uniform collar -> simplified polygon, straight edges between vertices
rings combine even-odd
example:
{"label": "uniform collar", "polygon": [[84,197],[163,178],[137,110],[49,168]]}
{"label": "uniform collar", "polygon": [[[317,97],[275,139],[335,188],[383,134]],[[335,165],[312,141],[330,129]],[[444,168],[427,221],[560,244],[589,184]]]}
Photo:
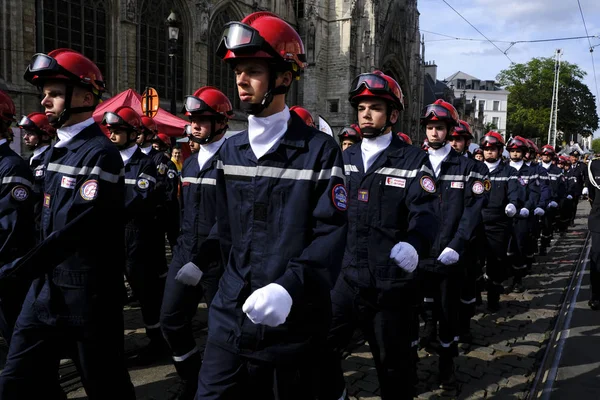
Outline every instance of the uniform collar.
{"label": "uniform collar", "polygon": [[127,165],[131,158],[138,148],[137,144],[123,150],[120,150],[120,154],[122,158],[124,165]]}
{"label": "uniform collar", "polygon": [[252,115],[248,116],[248,137],[250,145],[257,159],[259,159],[269,152],[283,137],[288,128],[288,123],[290,119],[290,113],[287,104],[282,111],[266,117],[259,117]]}
{"label": "uniform collar", "polygon": [[48,149],[49,149],[50,145],[43,145],[45,146],[38,147],[34,149],[33,154],[31,158],[31,160],[38,158],[41,155]]}
{"label": "uniform collar", "polygon": [[0,139],[0,146],[5,144],[8,143],[7,139]]}
{"label": "uniform collar", "polygon": [[87,127],[95,123],[94,119],[91,117],[81,122],[70,126],[57,129],[57,135],[60,141],[56,143],[55,147],[66,147],[68,143]]}
{"label": "uniform collar", "polygon": [[497,161],[493,163],[489,163],[485,161],[484,162],[490,172],[492,172],[500,169],[502,164],[500,159],[497,160]]}
{"label": "uniform collar", "polygon": [[[309,136],[307,134],[307,130],[314,130],[306,125],[295,113],[290,113],[290,119],[286,131],[281,139],[280,144],[290,147],[302,149],[307,146],[306,142]],[[250,144],[248,131],[247,130],[231,137],[228,140],[232,142],[234,146],[238,147],[249,146]],[[267,153],[270,153],[273,148]]]}
{"label": "uniform collar", "polygon": [[151,144],[150,146],[144,147],[140,147],[140,149],[144,154],[149,155],[153,148]]}
{"label": "uniform collar", "polygon": [[200,145],[200,149],[198,152],[197,156],[198,164],[201,171],[205,165],[206,165],[207,161],[211,159],[219,150],[224,142],[227,139],[223,136],[220,140],[207,144]]}
{"label": "uniform collar", "polygon": [[553,165],[552,162],[548,163],[547,164],[542,161],[542,163],[541,164],[544,169],[549,170],[552,166]]}
{"label": "uniform collar", "polygon": [[518,171],[522,170],[521,169],[524,165],[525,164],[523,160],[517,162],[513,162],[512,159],[509,163],[509,167],[510,166],[514,168]]}

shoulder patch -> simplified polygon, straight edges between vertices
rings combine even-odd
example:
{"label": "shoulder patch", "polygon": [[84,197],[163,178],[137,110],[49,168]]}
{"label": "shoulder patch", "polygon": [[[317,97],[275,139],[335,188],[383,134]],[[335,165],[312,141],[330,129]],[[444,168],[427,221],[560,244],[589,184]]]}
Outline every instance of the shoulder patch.
{"label": "shoulder patch", "polygon": [[478,195],[482,194],[485,190],[484,183],[478,180],[477,180],[473,183],[472,188],[472,192]]}
{"label": "shoulder patch", "polygon": [[345,186],[341,184],[337,184],[332,190],[332,198],[333,204],[338,210],[342,211],[346,211],[348,206],[347,197],[347,192]]}
{"label": "shoulder patch", "polygon": [[141,179],[138,179],[137,184],[138,188],[144,190],[148,189],[149,185],[149,183],[148,179],[143,178],[139,178]]}
{"label": "shoulder patch", "polygon": [[81,186],[80,190],[80,194],[83,199],[87,201],[95,199],[97,197],[98,189],[98,181],[94,180],[89,180],[85,182]]}
{"label": "shoulder patch", "polygon": [[436,190],[436,186],[434,180],[429,176],[423,176],[420,180],[420,184],[421,186],[426,192],[431,193],[435,193]]}
{"label": "shoulder patch", "polygon": [[175,171],[171,170],[169,170],[167,175],[169,179],[174,179],[176,175]]}
{"label": "shoulder patch", "polygon": [[20,201],[25,201],[29,196],[29,189],[26,187],[22,185],[18,185],[13,188],[11,192],[11,196],[16,200],[22,202]]}

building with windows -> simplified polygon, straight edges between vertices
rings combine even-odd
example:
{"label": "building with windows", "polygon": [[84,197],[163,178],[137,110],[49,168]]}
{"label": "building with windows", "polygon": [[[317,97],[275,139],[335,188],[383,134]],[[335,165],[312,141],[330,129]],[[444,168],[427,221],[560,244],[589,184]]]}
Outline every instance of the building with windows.
{"label": "building with windows", "polygon": [[[254,11],[265,10],[275,12],[298,30],[305,44],[309,65],[288,96],[288,105],[301,104],[315,116],[322,115],[336,131],[355,120],[355,113],[347,101],[348,85],[357,74],[378,68],[394,77],[400,84],[404,92],[406,109],[395,128],[413,136],[417,134],[422,94],[422,64],[416,0],[9,0],[0,2],[0,85],[4,85],[15,100],[19,114],[40,110],[38,91],[21,78],[29,60],[37,52],[47,52],[60,47],[70,47],[83,53],[98,64],[104,75],[109,97],[128,88],[134,88],[140,93],[150,85],[158,91],[162,107],[169,111],[173,91],[180,113],[184,97],[202,85],[214,85],[226,93],[238,110],[239,104],[233,73],[215,54],[225,23],[237,20]],[[166,20],[172,11],[177,15],[179,31],[176,47],[171,52]],[[237,112],[230,129],[243,129],[246,118],[242,112]],[[170,52],[174,54],[174,75],[171,71]]]}
{"label": "building with windows", "polygon": [[461,116],[465,119],[470,115],[476,123],[483,127],[488,128],[494,126],[497,131],[501,133],[507,138],[506,128],[507,120],[507,102],[509,92],[500,87],[494,80],[483,80],[459,71],[444,80],[454,91],[455,99],[454,105]]}

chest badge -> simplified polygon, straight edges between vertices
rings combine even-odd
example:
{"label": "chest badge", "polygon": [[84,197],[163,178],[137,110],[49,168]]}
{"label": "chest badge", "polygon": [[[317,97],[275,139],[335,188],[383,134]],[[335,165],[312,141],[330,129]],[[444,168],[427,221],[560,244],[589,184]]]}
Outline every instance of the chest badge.
{"label": "chest badge", "polygon": [[358,200],[362,202],[368,202],[369,198],[369,191],[365,189],[359,189],[358,192]]}
{"label": "chest badge", "polygon": [[405,188],[406,184],[406,180],[403,178],[390,177],[386,177],[385,185],[394,187]]}

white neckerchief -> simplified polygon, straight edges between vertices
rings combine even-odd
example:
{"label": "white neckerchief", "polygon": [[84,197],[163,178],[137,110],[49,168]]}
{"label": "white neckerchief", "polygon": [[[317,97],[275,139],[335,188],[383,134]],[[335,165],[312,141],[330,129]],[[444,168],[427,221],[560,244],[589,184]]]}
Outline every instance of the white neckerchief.
{"label": "white neckerchief", "polygon": [[89,126],[95,123],[94,119],[91,117],[83,121],[73,125],[57,129],[57,134],[59,141],[54,146],[58,148],[63,147],[78,134],[83,130]]}
{"label": "white neckerchief", "polygon": [[42,147],[38,147],[34,149],[32,156],[29,161],[30,165],[33,163],[33,160],[39,158],[41,154],[45,152],[46,149],[50,147],[49,145],[43,145]]}
{"label": "white neckerchief", "polygon": [[152,146],[151,144],[150,146],[144,147],[140,147],[141,151],[148,156],[151,151],[153,147]]}
{"label": "white neckerchief", "polygon": [[4,145],[2,144],[7,143],[7,139],[0,139],[0,145]]}
{"label": "white neckerchief", "polygon": [[512,159],[509,164],[510,166],[514,168],[518,171],[521,169],[524,163],[523,160],[517,162],[513,162]]}
{"label": "white neckerchief", "polygon": [[441,169],[441,164],[443,160],[447,157],[451,150],[451,146],[448,142],[446,145],[437,150],[430,147],[428,150],[429,159],[434,171],[435,177],[439,176]]}
{"label": "white neckerchief", "polygon": [[392,138],[391,132],[372,138],[364,138],[361,145],[361,154],[363,159],[363,163],[364,171],[367,172],[368,170],[380,154],[390,145]]}
{"label": "white neckerchief", "polygon": [[201,144],[198,153],[198,160],[200,171],[204,167],[205,163],[217,153],[224,142],[226,140],[224,136],[216,142],[214,142],[207,144]]}
{"label": "white neckerchief", "polygon": [[287,130],[290,117],[289,109],[286,105],[282,111],[266,117],[259,117],[252,115],[248,115],[248,135],[250,145],[257,159],[259,159],[263,156],[279,142]]}
{"label": "white neckerchief", "polygon": [[551,162],[546,164],[546,162],[545,164],[542,160],[542,163],[541,163],[544,169],[548,170],[551,166],[552,164]]}
{"label": "white neckerchief", "polygon": [[530,165],[531,167],[531,163],[533,162],[529,161],[524,163],[526,164],[525,165],[529,167]]}
{"label": "white neckerchief", "polygon": [[502,160],[497,160],[497,161],[492,163],[485,161],[484,162],[485,164],[488,168],[490,173],[494,171],[499,165],[501,161]]}
{"label": "white neckerchief", "polygon": [[137,144],[123,150],[120,150],[120,154],[122,158],[124,165],[127,165],[130,160],[132,156],[138,148]]}

